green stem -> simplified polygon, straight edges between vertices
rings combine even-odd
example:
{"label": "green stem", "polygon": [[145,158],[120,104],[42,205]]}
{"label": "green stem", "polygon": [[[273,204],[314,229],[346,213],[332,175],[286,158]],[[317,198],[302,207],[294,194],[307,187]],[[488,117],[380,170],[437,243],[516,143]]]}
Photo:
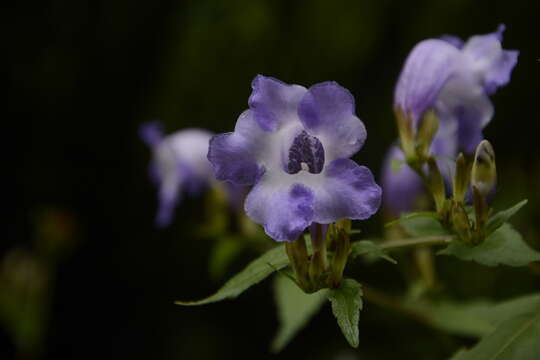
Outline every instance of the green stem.
{"label": "green stem", "polygon": [[453,236],[447,235],[449,236],[431,236],[415,238],[407,239],[395,240],[384,242],[379,246],[384,249],[391,250],[409,247],[418,246],[422,246],[445,245],[449,243]]}

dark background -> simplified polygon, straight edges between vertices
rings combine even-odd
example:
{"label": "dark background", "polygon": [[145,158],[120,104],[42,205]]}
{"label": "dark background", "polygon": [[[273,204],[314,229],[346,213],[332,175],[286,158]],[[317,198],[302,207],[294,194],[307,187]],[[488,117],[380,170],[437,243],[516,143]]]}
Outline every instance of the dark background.
{"label": "dark background", "polygon": [[[531,0],[497,1],[253,1],[60,1],[13,2],[0,15],[4,29],[3,54],[8,84],[4,137],[4,205],[7,214],[0,256],[16,245],[30,247],[36,236],[35,214],[45,208],[58,208],[70,214],[76,224],[77,246],[57,266],[43,357],[47,359],[199,359],[273,358],[266,349],[278,325],[269,282],[253,288],[237,300],[196,308],[173,306],[173,300],[198,298],[209,294],[221,284],[209,279],[207,267],[209,239],[194,235],[193,224],[200,224],[197,198],[183,203],[172,227],[161,231],[154,228],[155,192],[148,179],[146,168],[150,153],[137,136],[137,127],[147,120],[162,119],[168,132],[187,127],[204,127],[216,132],[231,131],[239,114],[247,107],[251,79],[259,73],[306,86],[326,80],[335,80],[355,94],[358,114],[368,128],[368,142],[355,158],[378,174],[384,152],[396,136],[392,114],[393,88],[405,57],[417,41],[450,33],[462,37],[494,31],[499,23],[507,24],[503,47],[521,50],[511,83],[492,97],[497,113],[484,134],[495,146],[499,179],[497,206],[503,207],[528,197],[530,205],[513,221],[531,245],[540,247],[536,222],[540,213],[538,131],[540,48],[538,24],[540,3]],[[368,303],[360,319],[360,350],[350,350],[326,307],[278,358],[391,359],[397,357],[415,359],[444,359],[469,340],[450,337]],[[539,281],[530,279],[526,270],[491,269],[441,259],[458,296],[504,298],[540,287]],[[377,287],[399,290],[403,285],[386,263],[372,266],[354,266],[355,277]],[[1,330],[0,359],[11,358],[16,351],[8,330]],[[372,236],[382,233],[382,218],[378,216],[360,225]],[[244,253],[231,272],[249,261],[256,254]],[[456,278],[455,273],[469,274],[469,280]]]}

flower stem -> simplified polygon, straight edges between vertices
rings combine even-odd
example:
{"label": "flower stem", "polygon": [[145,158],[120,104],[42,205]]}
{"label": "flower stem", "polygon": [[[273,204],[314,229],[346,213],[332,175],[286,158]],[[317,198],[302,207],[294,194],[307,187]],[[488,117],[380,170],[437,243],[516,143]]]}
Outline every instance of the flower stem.
{"label": "flower stem", "polygon": [[441,245],[445,245],[449,243],[453,236],[448,235],[446,236],[431,236],[415,238],[395,240],[384,242],[380,245],[382,249],[391,250],[403,248],[418,246]]}

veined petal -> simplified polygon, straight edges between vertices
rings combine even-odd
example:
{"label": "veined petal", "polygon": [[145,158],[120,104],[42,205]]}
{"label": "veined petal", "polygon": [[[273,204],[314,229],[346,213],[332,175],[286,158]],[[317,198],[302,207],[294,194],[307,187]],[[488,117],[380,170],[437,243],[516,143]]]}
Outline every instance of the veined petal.
{"label": "veined petal", "polygon": [[248,110],[240,115],[233,133],[228,133],[216,135],[210,140],[210,144],[208,152],[208,159],[213,167],[215,175],[218,180],[226,180],[238,185],[253,185],[257,180],[264,170],[258,163],[258,156],[265,148],[268,141],[266,132],[262,130],[258,123],[255,121],[252,110]]}
{"label": "veined petal", "polygon": [[275,184],[268,178],[263,177],[250,192],[245,203],[245,210],[249,217],[255,222],[263,225],[266,233],[271,237],[277,241],[293,241],[297,239],[313,220],[313,206],[314,198],[313,191],[301,184],[296,183],[288,186],[279,185]]}
{"label": "veined petal", "polygon": [[381,199],[381,188],[375,183],[374,178],[370,170],[366,167],[360,166],[350,159],[337,159],[328,164],[324,172],[324,181],[318,186],[312,188],[315,194],[314,212],[314,222],[326,224],[345,218],[354,219],[367,219],[377,211],[380,205]]}
{"label": "veined petal", "polygon": [[415,123],[425,110],[433,106],[439,92],[454,70],[454,64],[461,52],[453,45],[446,41],[438,39],[428,39],[417,44],[408,57],[401,73],[395,90],[394,105],[404,111],[411,114]]}
{"label": "veined petal", "polygon": [[367,135],[365,127],[363,123],[355,114],[355,105],[354,98],[350,92],[335,82],[330,81],[317,84],[309,88],[307,92],[300,103],[298,111],[299,117],[305,128],[311,134],[317,136],[324,146],[327,162],[340,158],[347,158],[353,155],[361,148],[365,141]]}
{"label": "veined petal", "polygon": [[252,82],[253,91],[248,101],[249,106],[252,111],[257,122],[261,128],[266,131],[274,131],[287,123],[297,120],[297,108],[300,100],[307,90],[303,86],[297,85],[290,85],[274,78],[261,75],[257,75]]}
{"label": "veined petal", "polygon": [[[404,162],[404,154],[398,146],[394,145],[389,150],[383,163],[382,178],[383,200],[384,208],[396,216],[404,212],[412,210],[423,190],[423,186],[422,181],[418,175]],[[394,161],[399,162],[399,166],[393,166]]]}
{"label": "veined petal", "polygon": [[511,73],[517,62],[519,52],[515,50],[503,50],[501,45],[502,35],[506,27],[501,24],[498,28],[496,32],[484,35],[479,35],[471,37],[463,47],[463,54],[470,60],[472,69],[478,73],[487,93],[490,94],[494,93],[498,87],[502,86],[509,82]]}

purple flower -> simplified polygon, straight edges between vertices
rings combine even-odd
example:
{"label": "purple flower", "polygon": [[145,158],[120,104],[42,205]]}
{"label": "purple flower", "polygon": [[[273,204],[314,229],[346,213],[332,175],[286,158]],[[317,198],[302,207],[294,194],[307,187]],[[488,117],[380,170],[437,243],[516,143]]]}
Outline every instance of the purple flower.
{"label": "purple flower", "polygon": [[428,108],[434,108],[439,118],[440,124],[436,138],[451,137],[456,147],[454,152],[460,149],[471,154],[483,138],[482,130],[491,120],[495,111],[488,95],[493,94],[497,88],[509,82],[511,72],[517,62],[518,50],[503,50],[501,46],[502,36],[506,26],[500,25],[495,33],[474,36],[464,43],[458,38],[447,35],[440,39],[428,39],[417,44],[408,57],[399,78],[396,88],[394,102],[396,106],[410,115],[415,126],[422,115]]}
{"label": "purple flower", "polygon": [[[417,44],[408,57],[402,70],[395,90],[394,105],[409,115],[415,128],[424,111],[434,108],[439,119],[439,127],[430,150],[436,155],[438,164],[444,177],[449,183],[454,170],[452,161],[460,150],[469,153],[474,152],[479,142],[483,139],[482,130],[490,121],[494,113],[494,109],[489,97],[499,87],[508,83],[512,69],[517,64],[518,50],[502,50],[501,43],[505,25],[500,25],[495,33],[473,36],[466,43],[454,36],[446,35],[438,39],[428,39]],[[385,208],[395,213],[411,210],[414,203],[422,191],[421,179],[404,163],[396,173],[391,170],[392,159],[403,160],[403,154],[399,148],[393,146],[389,151],[383,166],[383,183]]]}
{"label": "purple flower", "polygon": [[366,129],[354,112],[354,98],[346,89],[334,82],[326,82],[315,85],[308,89],[298,85],[289,85],[273,78],[257,75],[252,84],[253,91],[249,99],[249,109],[241,114],[236,124],[234,132],[214,136],[210,143],[208,158],[212,164],[217,178],[237,184],[254,185],[245,202],[245,210],[252,220],[263,225],[267,234],[278,241],[294,241],[312,222],[328,224],[343,218],[366,219],[376,212],[380,206],[381,191],[369,169],[358,165],[349,158],[361,148],[366,138]]}
{"label": "purple flower", "polygon": [[213,134],[205,130],[199,129],[187,129],[179,131],[167,136],[163,136],[161,127],[158,122],[152,122],[141,125],[140,130],[140,135],[144,142],[152,149],[153,155],[150,165],[150,175],[158,187],[159,206],[156,218],[156,224],[161,227],[166,226],[171,222],[174,211],[183,191],[195,195],[200,193],[214,178],[210,164],[206,157],[209,141]]}

